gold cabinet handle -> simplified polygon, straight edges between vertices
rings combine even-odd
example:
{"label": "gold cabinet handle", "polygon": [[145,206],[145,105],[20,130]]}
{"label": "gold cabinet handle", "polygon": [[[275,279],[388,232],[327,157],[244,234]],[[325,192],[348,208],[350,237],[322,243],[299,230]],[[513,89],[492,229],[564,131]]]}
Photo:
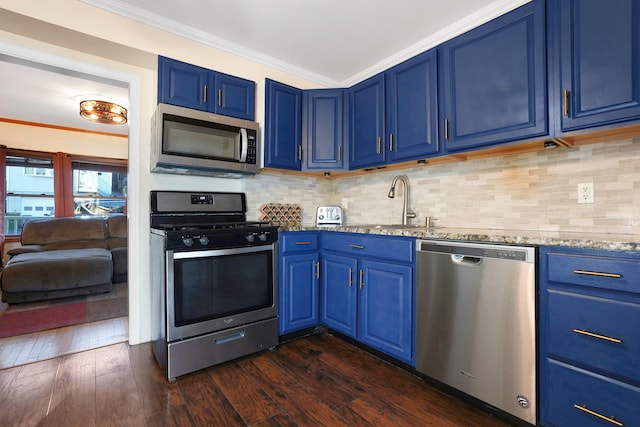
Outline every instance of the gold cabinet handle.
{"label": "gold cabinet handle", "polygon": [[222,89],[219,89],[218,92],[218,106],[222,106]]}
{"label": "gold cabinet handle", "polygon": [[601,277],[618,278],[622,278],[622,274],[612,273],[597,272],[585,270],[574,270],[573,273],[583,275],[597,276]]}
{"label": "gold cabinet handle", "polygon": [[565,88],[563,91],[563,113],[564,117],[568,117],[569,113],[569,90]]}
{"label": "gold cabinet handle", "polygon": [[382,139],[380,136],[378,136],[377,141],[377,154],[379,154],[381,153]]}
{"label": "gold cabinet handle", "polygon": [[623,427],[624,424],[613,417],[608,417],[601,414],[588,408],[587,407],[586,405],[582,405],[574,404],[573,406],[574,408],[587,413],[598,418],[609,422],[619,427]]}
{"label": "gold cabinet handle", "polygon": [[574,327],[573,332],[578,334],[587,336],[607,341],[615,343],[620,344],[623,342],[622,340],[617,338],[603,335],[591,332],[581,329],[575,329]]}
{"label": "gold cabinet handle", "polygon": [[353,270],[350,266],[349,271],[349,287],[352,287],[353,283],[352,277],[353,275]]}
{"label": "gold cabinet handle", "polygon": [[294,243],[297,245],[309,245],[312,243],[309,241],[298,241]]}
{"label": "gold cabinet handle", "polygon": [[207,102],[207,85],[204,85],[203,98],[205,105]]}
{"label": "gold cabinet handle", "polygon": [[320,279],[320,262],[316,262],[316,278],[319,279]]}
{"label": "gold cabinet handle", "polygon": [[393,134],[391,133],[389,134],[390,146],[390,152],[393,152],[394,146],[393,138]]}
{"label": "gold cabinet handle", "polygon": [[362,245],[353,244],[349,244],[349,246],[352,248],[359,249],[363,249],[366,247]]}
{"label": "gold cabinet handle", "polygon": [[359,288],[362,289],[364,285],[363,275],[363,271],[364,270],[360,269],[359,276]]}

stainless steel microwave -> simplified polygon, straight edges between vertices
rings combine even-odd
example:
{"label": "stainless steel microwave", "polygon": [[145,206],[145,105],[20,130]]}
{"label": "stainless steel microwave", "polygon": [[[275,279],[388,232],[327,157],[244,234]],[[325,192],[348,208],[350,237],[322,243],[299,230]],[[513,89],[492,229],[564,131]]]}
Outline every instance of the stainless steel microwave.
{"label": "stainless steel microwave", "polygon": [[254,174],[259,171],[260,149],[258,138],[259,123],[161,103],[158,106],[153,119],[154,125],[151,152],[151,171],[192,175],[238,177],[247,174]]}

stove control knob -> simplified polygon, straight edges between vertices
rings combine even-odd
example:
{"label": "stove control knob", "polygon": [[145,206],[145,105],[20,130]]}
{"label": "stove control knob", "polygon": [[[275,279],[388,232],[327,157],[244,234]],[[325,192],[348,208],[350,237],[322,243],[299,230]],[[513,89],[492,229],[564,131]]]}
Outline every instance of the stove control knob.
{"label": "stove control knob", "polygon": [[209,238],[206,236],[200,236],[198,240],[201,245],[205,246],[209,244]]}
{"label": "stove control knob", "polygon": [[262,233],[258,236],[261,241],[266,241],[267,237],[267,234],[266,233]]}
{"label": "stove control knob", "polygon": [[189,247],[193,246],[194,242],[192,237],[183,237],[182,240],[185,246]]}
{"label": "stove control knob", "polygon": [[255,238],[253,234],[249,234],[245,236],[245,238],[248,242],[253,243]]}

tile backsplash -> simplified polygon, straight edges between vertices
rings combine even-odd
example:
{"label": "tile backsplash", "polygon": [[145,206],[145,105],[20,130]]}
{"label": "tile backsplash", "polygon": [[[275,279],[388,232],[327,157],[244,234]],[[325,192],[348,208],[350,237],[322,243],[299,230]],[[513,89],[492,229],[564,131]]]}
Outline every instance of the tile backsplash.
{"label": "tile backsplash", "polygon": [[[550,149],[536,152],[414,168],[399,171],[377,172],[356,176],[332,179],[301,177],[264,172],[246,180],[246,190],[249,203],[249,219],[255,213],[257,218],[261,204],[271,202],[300,204],[303,208],[303,223],[308,226],[314,223],[316,206],[323,204],[338,204],[344,207],[347,224],[401,223],[404,188],[399,183],[394,200],[387,197],[394,175],[404,174],[410,183],[409,206],[417,211],[418,216],[412,223],[424,223],[426,215],[435,218],[435,224],[450,227],[620,233],[640,234],[640,138],[636,138],[567,148]],[[594,204],[578,204],[578,183],[594,183]]]}

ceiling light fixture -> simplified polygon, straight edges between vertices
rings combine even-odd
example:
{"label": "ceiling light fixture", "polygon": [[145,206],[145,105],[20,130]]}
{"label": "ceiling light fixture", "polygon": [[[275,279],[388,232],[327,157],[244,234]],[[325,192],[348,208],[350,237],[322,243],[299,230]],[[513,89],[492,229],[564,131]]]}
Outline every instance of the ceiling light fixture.
{"label": "ceiling light fixture", "polygon": [[127,110],[123,107],[115,103],[105,101],[93,100],[87,100],[80,102],[80,115],[87,120],[105,124],[125,124],[127,121]]}

